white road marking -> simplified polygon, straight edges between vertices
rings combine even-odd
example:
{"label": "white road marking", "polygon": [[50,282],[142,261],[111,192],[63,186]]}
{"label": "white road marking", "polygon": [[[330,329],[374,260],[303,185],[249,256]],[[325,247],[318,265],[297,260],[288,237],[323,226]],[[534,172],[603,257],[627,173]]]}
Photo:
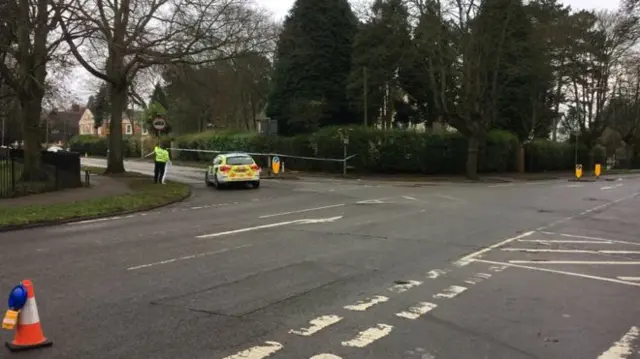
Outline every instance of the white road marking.
{"label": "white road marking", "polygon": [[448,271],[446,270],[437,269],[433,270],[430,270],[427,274],[426,276],[430,279],[435,279],[441,276],[446,274]]}
{"label": "white road marking", "polygon": [[435,193],[434,196],[449,200],[457,202],[467,202],[463,199],[447,195],[446,195],[439,193]]}
{"label": "white road marking", "polygon": [[304,336],[310,336],[321,330],[342,320],[343,318],[339,316],[335,315],[324,315],[326,316],[321,316],[310,321],[311,326],[308,328],[302,328],[298,330],[290,330],[289,333]]}
{"label": "white road marking", "polygon": [[490,278],[491,276],[491,274],[482,273],[478,273],[473,276],[474,277],[467,279],[469,280],[465,280],[465,283],[474,285],[481,282],[486,279]]}
{"label": "white road marking", "polygon": [[640,251],[618,250],[579,250],[557,249],[542,249],[520,248],[502,248],[501,251],[514,252],[542,253],[581,253],[604,254],[640,254]]}
{"label": "white road marking", "polygon": [[536,228],[536,231],[541,231],[546,229],[557,225],[574,219],[578,217],[583,216],[590,213],[609,206],[616,204],[625,200],[633,198],[640,194],[640,192],[636,192],[632,194],[624,197],[623,197],[611,202],[603,204],[582,212],[575,216],[566,217],[552,222],[546,225]]}
{"label": "white road marking", "polygon": [[312,357],[309,359],[343,359],[340,357],[332,354],[322,353],[324,354],[319,354]]}
{"label": "white road marking", "polygon": [[266,341],[264,346],[256,346],[238,353],[234,355],[227,357],[223,359],[262,359],[267,357],[275,353],[283,348],[283,345],[277,342],[270,341]]}
{"label": "white road marking", "polygon": [[113,216],[115,217],[110,217],[94,219],[81,221],[69,223],[66,225],[75,225],[88,224],[102,222],[116,220],[125,218],[122,216]]}
{"label": "white road marking", "polygon": [[599,356],[598,359],[622,359],[627,358],[634,353],[633,352],[632,344],[640,335],[640,329],[633,325],[630,329],[620,340],[613,344],[613,346]]}
{"label": "white road marking", "polygon": [[495,272],[501,272],[507,268],[509,266],[504,265],[502,266],[493,266],[489,267],[489,270]]}
{"label": "white road marking", "polygon": [[452,285],[441,292],[432,296],[435,298],[445,298],[450,299],[455,297],[463,292],[467,290],[467,288],[462,286]]}
{"label": "white road marking", "polygon": [[344,216],[338,216],[336,217],[325,218],[319,219],[302,219],[275,223],[233,230],[215,233],[197,236],[196,238],[202,239],[234,234],[257,230],[261,229],[272,228],[286,225],[297,224],[308,224],[321,223],[332,222],[338,220]]}
{"label": "white road marking", "polygon": [[384,324],[377,324],[376,327],[373,327],[359,333],[357,337],[351,340],[342,342],[342,346],[362,348],[367,346],[372,343],[387,335],[393,330],[393,326],[388,325]]}
{"label": "white road marking", "polygon": [[366,200],[355,202],[358,204],[380,204],[384,203],[380,200],[376,200],[378,199],[374,200]]}
{"label": "white road marking", "polygon": [[406,311],[396,313],[396,316],[414,320],[437,307],[437,305],[433,303],[425,302],[420,302],[418,305],[411,307]]}
{"label": "white road marking", "polygon": [[621,187],[622,186],[624,185],[622,184],[617,184],[619,185],[611,186],[607,186],[601,187],[601,190],[607,190]]}
{"label": "white road marking", "polygon": [[386,302],[390,299],[389,298],[384,296],[373,296],[375,297],[368,298],[365,300],[356,302],[355,304],[345,306],[344,308],[348,310],[357,311],[364,311],[373,306],[380,303]]}
{"label": "white road marking", "polygon": [[185,256],[174,258],[147,264],[135,266],[127,268],[128,271],[136,270],[146,268],[172,263],[174,262],[187,260],[213,255],[244,248],[253,246],[249,244],[250,245],[245,245],[237,247],[231,248],[227,248],[214,251],[207,252],[201,253],[194,255]]}
{"label": "white road marking", "polygon": [[510,238],[498,243],[492,245],[475,252],[463,257],[454,263],[455,265],[460,267],[465,266],[471,262],[470,260],[483,254],[493,249],[500,247],[509,243],[531,235],[535,231],[531,231],[522,234],[515,237]]}
{"label": "white road marking", "polygon": [[422,284],[422,282],[413,280],[410,280],[406,283],[396,284],[388,289],[389,290],[397,293],[401,293],[406,291],[414,287],[418,286]]}
{"label": "white road marking", "polygon": [[640,281],[640,277],[634,277],[622,276],[618,276],[617,278],[624,281]]}
{"label": "white road marking", "polygon": [[557,243],[576,244],[610,244],[614,243],[610,241],[606,241],[584,240],[528,240],[524,239],[522,240],[518,240],[518,242],[540,243],[543,244]]}
{"label": "white road marking", "polygon": [[481,263],[502,265],[512,267],[537,271],[559,274],[584,278],[627,285],[640,287],[640,283],[637,283],[620,280],[604,277],[595,276],[572,272],[550,269],[546,268],[536,267],[514,264],[493,261],[478,259],[474,259],[473,261]]}
{"label": "white road marking", "polygon": [[418,200],[417,198],[409,196],[403,196],[403,198],[416,201]]}
{"label": "white road marking", "polygon": [[560,261],[548,260],[550,261],[542,260],[510,260],[509,263],[518,264],[557,264],[580,265],[640,265],[640,261]]}
{"label": "white road marking", "polygon": [[502,184],[490,185],[487,187],[492,188],[506,187],[513,186],[513,183],[509,183],[507,184]]}
{"label": "white road marking", "polygon": [[305,209],[286,212],[277,213],[273,214],[260,216],[259,218],[262,219],[293,214],[306,212],[319,210],[333,208],[344,206],[347,204],[333,204],[335,205],[330,205]]}
{"label": "white road marking", "polygon": [[571,185],[567,185],[563,187],[575,188],[579,187],[583,187],[583,185],[581,184],[569,184]]}
{"label": "white road marking", "polygon": [[597,237],[593,237],[577,235],[561,233],[549,232],[540,232],[542,233],[550,235],[556,235],[571,238],[576,238],[584,240],[596,241],[600,241],[605,244],[610,243],[608,244],[614,243],[634,245],[638,246],[640,243],[634,242],[625,241],[608,239]]}

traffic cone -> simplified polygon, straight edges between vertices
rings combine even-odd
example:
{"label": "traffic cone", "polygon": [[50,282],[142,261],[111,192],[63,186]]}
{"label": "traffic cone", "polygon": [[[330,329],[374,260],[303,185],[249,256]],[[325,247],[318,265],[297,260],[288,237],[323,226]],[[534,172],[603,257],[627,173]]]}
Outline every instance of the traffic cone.
{"label": "traffic cone", "polygon": [[13,342],[6,342],[6,346],[12,351],[20,351],[51,346],[53,342],[47,339],[44,335],[41,326],[33,287],[33,283],[29,280],[25,280],[20,283],[27,289],[27,300],[24,306],[21,310],[19,316],[17,328]]}

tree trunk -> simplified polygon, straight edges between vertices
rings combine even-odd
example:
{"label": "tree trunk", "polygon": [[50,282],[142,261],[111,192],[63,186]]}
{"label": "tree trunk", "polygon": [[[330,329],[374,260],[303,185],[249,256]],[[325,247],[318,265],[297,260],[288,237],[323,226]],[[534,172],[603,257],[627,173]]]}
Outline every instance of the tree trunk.
{"label": "tree trunk", "polygon": [[35,99],[21,99],[20,103],[21,107],[20,113],[22,126],[24,145],[24,167],[21,180],[25,181],[43,181],[48,179],[47,173],[42,169],[41,162],[40,123],[41,103],[41,99]]}
{"label": "tree trunk", "polygon": [[466,175],[469,179],[476,180],[478,179],[478,173],[477,175],[478,167],[479,141],[479,137],[475,135],[471,135],[468,139],[468,150],[466,166]]}
{"label": "tree trunk", "polygon": [[109,148],[107,166],[105,173],[110,174],[116,174],[125,172],[123,161],[123,156],[122,115],[125,110],[127,94],[126,87],[111,85],[110,97],[111,101],[111,116],[109,124]]}

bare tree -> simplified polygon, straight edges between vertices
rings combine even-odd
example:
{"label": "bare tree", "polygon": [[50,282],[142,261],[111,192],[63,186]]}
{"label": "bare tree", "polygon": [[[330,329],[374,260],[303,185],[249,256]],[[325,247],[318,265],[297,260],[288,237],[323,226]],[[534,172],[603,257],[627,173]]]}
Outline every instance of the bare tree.
{"label": "bare tree", "polygon": [[75,41],[70,37],[66,38],[72,53],[87,71],[108,83],[111,109],[108,164],[106,173],[124,173],[121,123],[131,85],[140,71],[154,66],[183,63],[198,64],[234,57],[236,53],[258,46],[263,39],[261,31],[266,19],[260,18],[243,0],[67,0],[71,5],[66,8],[59,7],[59,16],[65,35],[70,35],[66,23],[78,21],[89,35],[82,41]]}
{"label": "bare tree", "polygon": [[[0,28],[0,77],[13,91],[19,104],[19,109],[25,153],[25,168],[22,179],[43,179],[48,175],[40,169],[40,123],[42,107],[42,101],[47,91],[47,65],[54,59],[63,59],[62,53],[59,48],[64,41],[57,31],[58,27],[52,8],[51,0],[10,0],[2,3],[0,10],[3,14]],[[69,39],[75,38],[78,34],[74,25],[70,22],[67,27]]]}

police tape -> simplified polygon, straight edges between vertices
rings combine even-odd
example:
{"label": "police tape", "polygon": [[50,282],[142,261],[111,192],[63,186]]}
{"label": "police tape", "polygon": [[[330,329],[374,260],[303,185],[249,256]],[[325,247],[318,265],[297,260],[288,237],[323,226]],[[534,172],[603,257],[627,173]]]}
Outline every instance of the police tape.
{"label": "police tape", "polygon": [[218,154],[231,153],[241,153],[253,156],[264,156],[279,157],[295,159],[313,160],[322,161],[340,162],[344,162],[358,155],[356,154],[352,155],[341,159],[333,158],[311,157],[290,155],[274,153],[260,153],[240,151],[227,151],[215,150],[193,149],[175,148],[171,148],[168,150],[177,151],[191,152],[212,153]]}

